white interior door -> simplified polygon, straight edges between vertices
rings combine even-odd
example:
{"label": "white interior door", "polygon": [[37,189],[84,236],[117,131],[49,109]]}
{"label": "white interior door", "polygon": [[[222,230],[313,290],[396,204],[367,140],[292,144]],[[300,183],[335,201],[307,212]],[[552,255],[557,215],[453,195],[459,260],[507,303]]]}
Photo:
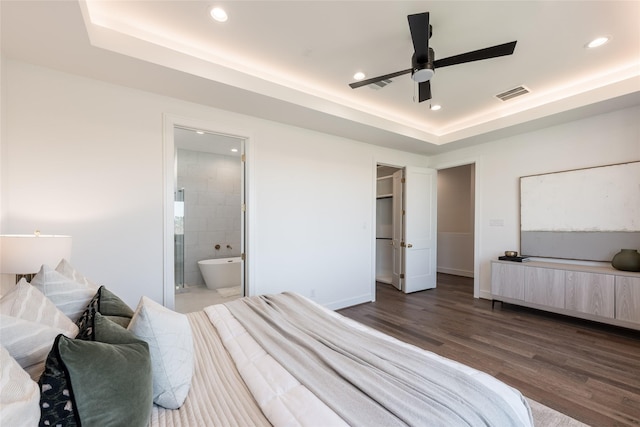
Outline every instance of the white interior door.
{"label": "white interior door", "polygon": [[405,172],[404,195],[404,251],[404,278],[403,292],[408,293],[436,287],[437,235],[437,171],[433,169],[406,167]]}
{"label": "white interior door", "polygon": [[403,222],[403,185],[402,181],[403,175],[403,170],[399,170],[393,174],[393,184],[392,219],[392,239],[391,243],[392,247],[392,285],[401,291],[402,283],[401,275],[403,271],[403,261],[402,257],[403,253],[401,245],[404,227]]}

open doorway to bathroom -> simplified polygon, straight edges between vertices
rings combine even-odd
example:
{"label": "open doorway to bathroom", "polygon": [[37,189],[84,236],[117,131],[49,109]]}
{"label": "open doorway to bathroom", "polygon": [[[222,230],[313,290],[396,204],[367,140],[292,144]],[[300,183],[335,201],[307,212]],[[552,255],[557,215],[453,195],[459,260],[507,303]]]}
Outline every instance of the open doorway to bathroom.
{"label": "open doorway to bathroom", "polygon": [[175,310],[184,313],[200,310],[209,305],[229,301],[243,296],[245,292],[244,279],[244,164],[243,160],[244,139],[197,129],[174,126],[175,159],[174,194],[174,258]]}

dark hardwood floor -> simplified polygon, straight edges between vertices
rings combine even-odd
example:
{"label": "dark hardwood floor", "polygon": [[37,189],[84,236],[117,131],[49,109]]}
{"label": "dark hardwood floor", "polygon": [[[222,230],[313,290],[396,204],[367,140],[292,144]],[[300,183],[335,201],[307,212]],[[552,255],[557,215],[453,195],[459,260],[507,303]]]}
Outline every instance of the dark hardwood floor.
{"label": "dark hardwood floor", "polygon": [[406,295],[390,286],[377,284],[377,301],[339,310],[341,314],[420,347],[486,372],[519,390],[526,396],[591,426],[640,426],[640,332],[552,314],[508,304],[496,304],[493,310],[489,300],[474,299],[472,279],[456,276],[438,274],[438,288]]}

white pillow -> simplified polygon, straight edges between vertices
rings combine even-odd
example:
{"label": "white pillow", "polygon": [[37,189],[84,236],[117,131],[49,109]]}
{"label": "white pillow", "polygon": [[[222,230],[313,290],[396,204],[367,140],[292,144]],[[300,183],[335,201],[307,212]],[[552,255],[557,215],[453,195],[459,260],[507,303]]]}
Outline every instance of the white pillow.
{"label": "white pillow", "polygon": [[66,259],[62,259],[57,266],[55,270],[60,273],[66,277],[71,279],[75,282],[85,285],[89,288],[94,289],[96,292],[100,286],[91,281],[75,269]]}
{"label": "white pillow", "polygon": [[38,386],[10,355],[4,347],[0,346],[0,426],[37,426],[40,419],[40,410],[39,405],[40,391]]}
{"label": "white pillow", "polygon": [[31,281],[31,285],[34,286],[48,298],[52,301],[55,306],[59,309],[70,319],[74,322],[80,317],[95,294],[97,290],[85,284],[79,283],[50,268],[49,266],[43,265],[40,270]]}
{"label": "white pillow", "polygon": [[45,361],[56,337],[60,334],[69,336],[67,331],[42,324],[0,314],[0,343],[18,363],[18,364],[30,374],[32,378],[38,379],[43,370]]}
{"label": "white pillow", "polygon": [[0,299],[0,314],[15,317],[29,321],[43,324],[66,331],[65,335],[74,338],[78,332],[78,327],[47,298],[38,289],[30,285],[23,277],[14,288]]}
{"label": "white pillow", "polygon": [[190,388],[194,364],[192,331],[187,317],[166,308],[143,295],[127,329],[140,339],[148,343],[151,358],[153,379],[153,402],[168,409],[178,409],[184,402]]}

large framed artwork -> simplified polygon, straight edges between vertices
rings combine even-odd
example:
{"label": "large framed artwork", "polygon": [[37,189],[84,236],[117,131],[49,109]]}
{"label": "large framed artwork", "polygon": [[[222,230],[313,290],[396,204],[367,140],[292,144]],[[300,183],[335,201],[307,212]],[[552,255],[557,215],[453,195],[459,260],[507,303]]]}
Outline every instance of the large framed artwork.
{"label": "large framed artwork", "polygon": [[610,261],[621,248],[640,249],[640,161],[521,177],[520,186],[521,255],[528,256],[597,261]]}

